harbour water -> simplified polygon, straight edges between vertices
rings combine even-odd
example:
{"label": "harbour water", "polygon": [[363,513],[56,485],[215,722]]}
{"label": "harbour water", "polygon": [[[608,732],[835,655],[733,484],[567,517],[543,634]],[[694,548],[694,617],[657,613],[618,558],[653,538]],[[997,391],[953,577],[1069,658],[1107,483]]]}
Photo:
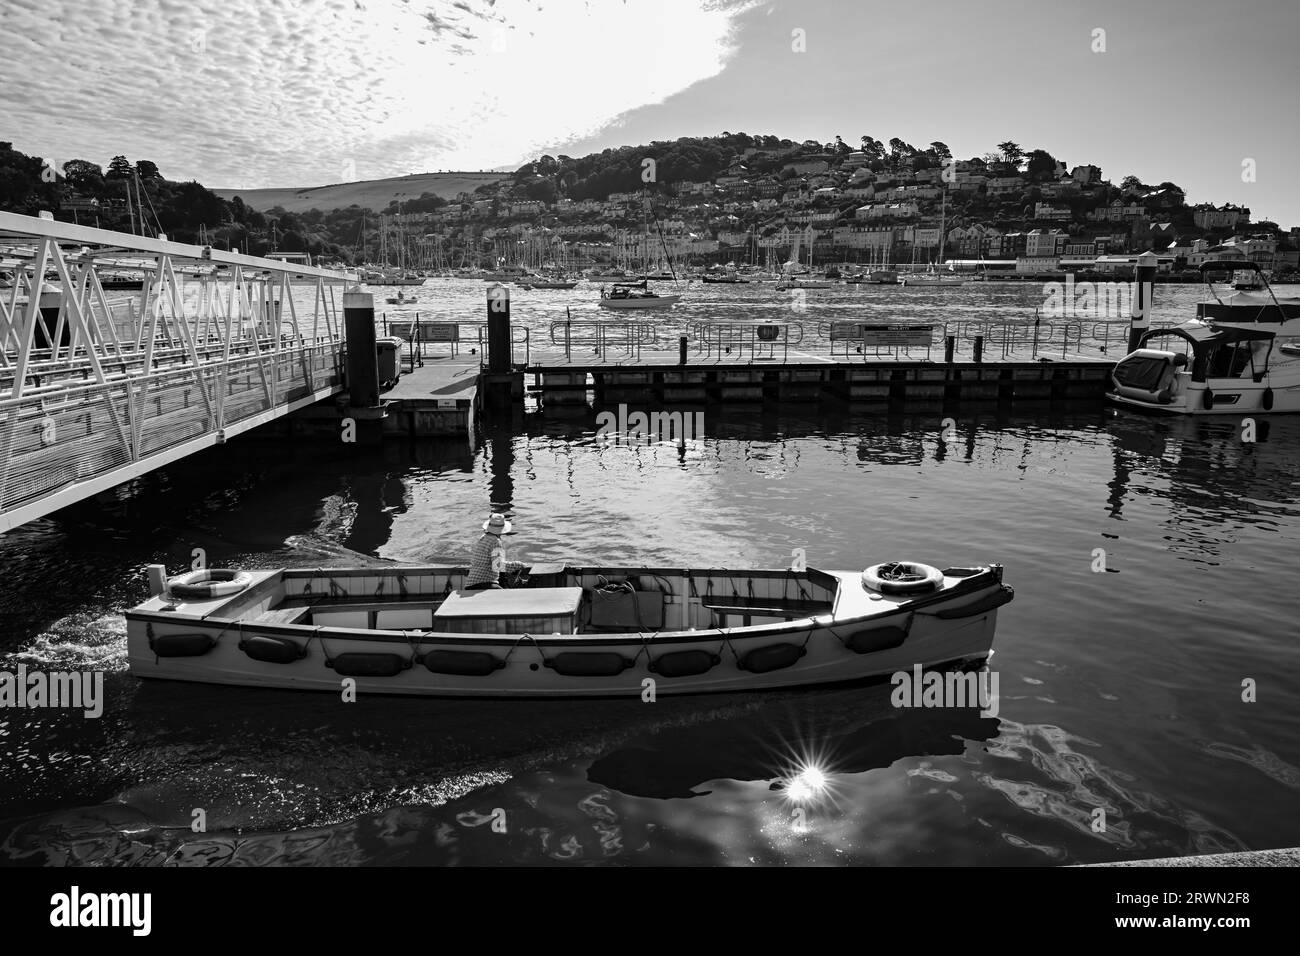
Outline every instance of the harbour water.
{"label": "harbour water", "polygon": [[[0,863],[604,863],[641,864],[826,862],[1051,865],[1300,844],[1300,719],[1291,703],[1300,687],[1294,580],[1300,569],[1300,420],[1279,416],[1249,445],[1234,420],[1167,421],[1107,410],[963,408],[945,435],[941,409],[903,415],[836,407],[734,407],[706,408],[704,436],[683,444],[610,444],[597,439],[596,411],[489,425],[474,445],[461,440],[386,443],[375,450],[243,438],[146,476],[111,500],[78,506],[0,537],[0,667],[106,671],[103,717],[54,710],[0,709]],[[366,560],[463,561],[490,505],[513,514],[512,556],[535,560],[706,566],[784,566],[798,547],[813,567],[853,568],[904,557],[938,565],[1001,561],[1018,598],[1001,612],[992,666],[1000,678],[999,712],[894,709],[889,686],[706,698],[556,702],[365,699],[346,705],[332,695],[141,683],[126,670],[122,611],[145,596],[144,566],[163,561],[175,573],[202,547],[212,567],[321,566]],[[1041,288],[833,291],[837,297],[888,295],[892,313],[1002,315],[1006,295],[1031,313]],[[776,784],[807,763],[826,774],[828,790],[800,814]],[[1157,310],[1198,299],[1195,289],[1161,287]],[[456,284],[463,311],[482,301],[482,285]],[[190,829],[201,808],[208,832]]]}

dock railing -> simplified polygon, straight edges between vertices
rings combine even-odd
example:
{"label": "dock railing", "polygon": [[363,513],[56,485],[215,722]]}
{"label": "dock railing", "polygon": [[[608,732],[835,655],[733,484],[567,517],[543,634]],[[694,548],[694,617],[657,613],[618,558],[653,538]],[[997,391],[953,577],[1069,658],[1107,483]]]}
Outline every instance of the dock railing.
{"label": "dock railing", "polygon": [[551,321],[549,328],[550,344],[564,347],[566,359],[571,360],[573,346],[590,347],[595,355],[604,358],[612,350],[624,352],[628,357],[639,359],[643,348],[657,345],[656,327],[654,322],[633,320],[587,320],[569,321]]}
{"label": "dock railing", "polygon": [[688,324],[687,337],[695,342],[697,353],[707,356],[733,355],[739,360],[747,349],[753,360],[775,360],[778,347],[782,352],[782,361],[788,361],[789,346],[802,344],[804,337],[804,323],[800,320],[703,320]]}

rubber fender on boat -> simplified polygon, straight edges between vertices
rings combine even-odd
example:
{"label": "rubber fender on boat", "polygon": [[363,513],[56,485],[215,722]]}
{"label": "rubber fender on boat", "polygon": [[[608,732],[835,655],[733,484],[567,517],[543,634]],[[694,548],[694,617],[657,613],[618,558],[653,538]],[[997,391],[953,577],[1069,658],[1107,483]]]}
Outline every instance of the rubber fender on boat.
{"label": "rubber fender on boat", "polygon": [[210,634],[196,632],[190,633],[155,635],[149,634],[149,647],[157,657],[185,657],[202,656],[216,646],[217,642]]}
{"label": "rubber fender on boat", "polygon": [[675,677],[692,676],[704,673],[720,662],[720,656],[703,650],[685,650],[663,654],[654,660],[649,667],[651,671],[666,677]]}
{"label": "rubber fender on boat", "polygon": [[632,661],[615,652],[562,652],[546,661],[546,666],[565,676],[615,676],[632,665]]}
{"label": "rubber fender on boat", "polygon": [[892,626],[877,627],[861,630],[854,634],[845,642],[845,646],[856,653],[861,654],[896,648],[903,644],[908,634],[906,627]]}
{"label": "rubber fender on boat", "polygon": [[286,638],[263,636],[250,636],[241,640],[238,646],[251,658],[258,661],[272,663],[292,663],[306,656],[306,647]]}
{"label": "rubber fender on boat", "polygon": [[972,603],[959,608],[941,610],[934,613],[935,618],[949,620],[977,616],[996,609],[1012,601],[1014,597],[1014,589],[1006,585],[1000,585],[999,589]]}
{"label": "rubber fender on boat", "polygon": [[433,673],[467,676],[487,676],[505,666],[505,662],[488,652],[476,651],[434,650],[424,654],[423,661],[426,668]]}
{"label": "rubber fender on boat", "polygon": [[326,664],[340,674],[346,676],[373,677],[389,677],[394,676],[411,666],[410,660],[397,653],[373,652],[349,652],[338,655]]}
{"label": "rubber fender on boat", "polygon": [[888,562],[869,567],[862,572],[861,580],[865,588],[888,594],[916,593],[934,590],[943,584],[943,574],[939,569],[915,562]]}
{"label": "rubber fender on boat", "polygon": [[1203,407],[1207,410],[1213,410],[1215,398],[1213,390],[1207,387],[1204,391],[1202,397],[1202,401]]}
{"label": "rubber fender on boat", "polygon": [[1272,387],[1264,389],[1261,399],[1261,406],[1266,411],[1271,411],[1274,404],[1274,397]]}
{"label": "rubber fender on boat", "polygon": [[206,569],[191,572],[171,578],[167,581],[167,589],[172,596],[205,599],[232,596],[246,589],[252,582],[252,576],[248,572],[222,569]]}
{"label": "rubber fender on boat", "polygon": [[801,644],[782,643],[752,650],[739,659],[738,665],[741,669],[755,673],[764,673],[784,668],[793,665],[805,654],[806,650]]}

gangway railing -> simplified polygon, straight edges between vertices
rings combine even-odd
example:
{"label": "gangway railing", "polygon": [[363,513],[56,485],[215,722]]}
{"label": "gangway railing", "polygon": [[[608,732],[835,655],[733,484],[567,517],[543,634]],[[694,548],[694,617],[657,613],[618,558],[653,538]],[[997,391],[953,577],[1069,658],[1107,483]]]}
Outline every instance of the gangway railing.
{"label": "gangway railing", "polygon": [[[0,244],[4,249],[7,288],[0,288],[0,533],[342,391],[344,381],[345,333],[337,288],[348,282],[344,273],[156,238],[134,236],[55,220],[0,212]],[[143,277],[123,298],[114,287],[115,271],[127,268]]]}

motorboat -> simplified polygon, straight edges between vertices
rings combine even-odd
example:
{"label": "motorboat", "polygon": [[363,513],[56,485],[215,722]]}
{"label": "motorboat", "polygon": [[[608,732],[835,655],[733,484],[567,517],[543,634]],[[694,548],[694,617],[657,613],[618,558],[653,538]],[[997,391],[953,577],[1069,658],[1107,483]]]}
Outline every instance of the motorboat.
{"label": "motorboat", "polygon": [[537,276],[531,276],[519,283],[531,289],[555,289],[566,290],[575,288],[579,280],[574,279],[568,279],[564,277]]}
{"label": "motorboat", "polygon": [[1116,404],[1164,413],[1196,415],[1300,412],[1300,298],[1278,299],[1266,279],[1262,283],[1268,295],[1238,292],[1220,296],[1208,276],[1225,271],[1246,268],[1239,259],[1203,262],[1200,270],[1212,298],[1197,304],[1196,317],[1178,325],[1154,327],[1142,333],[1137,348],[1119,361],[1111,372],[1112,387],[1106,396]]}
{"label": "motorboat", "polygon": [[742,277],[736,273],[716,273],[714,274],[706,273],[701,276],[702,282],[709,284],[747,284],[749,280]]}
{"label": "motorboat", "polygon": [[783,279],[776,284],[777,291],[785,291],[795,289],[831,289],[836,283],[828,279],[808,278],[797,276],[792,276]]}
{"label": "motorboat", "polygon": [[1231,278],[1232,287],[1236,290],[1243,291],[1250,291],[1262,289],[1261,273],[1247,269],[1235,270]]}
{"label": "motorboat", "polygon": [[392,305],[401,305],[418,303],[418,297],[402,295],[399,291],[399,295],[395,297],[386,297],[386,303]]}
{"label": "motorboat", "polygon": [[195,571],[169,578],[163,565],[149,566],[150,597],[126,613],[129,666],[137,678],[336,692],[351,677],[356,693],[464,697],[612,697],[642,695],[651,681],[657,694],[722,693],[852,682],[919,668],[980,665],[991,656],[998,609],[1014,599],[1000,565],[939,568],[911,562],[888,562],[859,571],[703,569],[532,565],[509,587],[468,591],[464,566],[392,566]]}
{"label": "motorboat", "polygon": [[952,272],[940,272],[931,267],[930,271],[917,273],[908,273],[901,276],[898,281],[902,286],[936,287],[954,287],[963,285],[967,282],[967,278]]}

